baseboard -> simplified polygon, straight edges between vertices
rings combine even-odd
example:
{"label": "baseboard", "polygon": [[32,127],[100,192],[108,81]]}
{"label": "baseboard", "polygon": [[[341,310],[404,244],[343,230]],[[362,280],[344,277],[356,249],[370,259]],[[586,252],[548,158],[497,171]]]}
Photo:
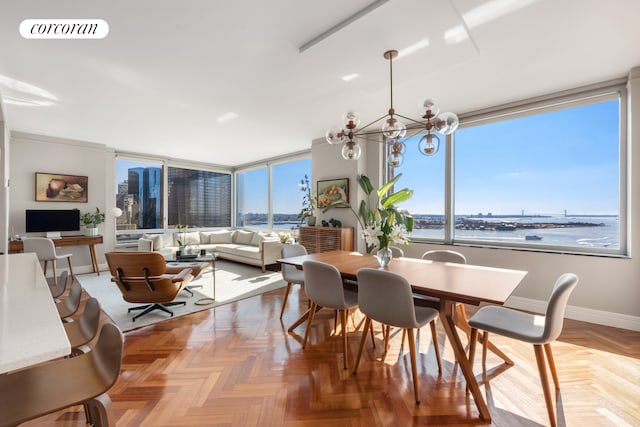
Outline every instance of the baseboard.
{"label": "baseboard", "polygon": [[[591,309],[575,306],[568,305],[565,314],[566,318],[592,323],[635,331],[640,331],[640,317]],[[518,297],[510,297],[505,305],[510,307],[533,312],[542,313],[546,306],[546,301],[541,301]]]}

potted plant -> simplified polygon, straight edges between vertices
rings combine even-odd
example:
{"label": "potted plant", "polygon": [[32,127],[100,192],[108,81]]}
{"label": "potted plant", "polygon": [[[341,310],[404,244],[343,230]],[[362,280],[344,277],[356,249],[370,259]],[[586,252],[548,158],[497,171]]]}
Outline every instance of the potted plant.
{"label": "potted plant", "polygon": [[101,211],[97,206],[96,211],[92,212],[83,213],[80,218],[82,223],[84,226],[84,231],[85,235],[90,236],[94,236],[98,235],[98,225],[105,221],[105,213]]}
{"label": "potted plant", "polygon": [[300,186],[303,193],[302,208],[298,216],[300,223],[306,220],[308,226],[314,226],[316,222],[315,212],[316,208],[316,200],[312,193],[312,188],[309,180],[308,175],[305,174],[304,179],[301,179]]}

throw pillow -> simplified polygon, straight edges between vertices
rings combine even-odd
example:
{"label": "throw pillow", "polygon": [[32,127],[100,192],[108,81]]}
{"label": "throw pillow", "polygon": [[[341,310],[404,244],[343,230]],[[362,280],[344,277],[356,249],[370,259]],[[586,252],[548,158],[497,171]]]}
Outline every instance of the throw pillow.
{"label": "throw pillow", "polygon": [[185,245],[196,245],[200,244],[200,237],[199,232],[195,231],[196,232],[188,232],[184,233],[178,232],[173,233],[173,246],[179,246],[178,239]]}
{"label": "throw pillow", "polygon": [[234,236],[234,243],[238,244],[249,245],[250,245],[254,234],[255,233],[251,231],[237,230]]}
{"label": "throw pillow", "polygon": [[161,234],[144,234],[143,233],[142,238],[147,239],[152,241],[152,250],[157,250],[163,248],[163,238],[162,240],[163,235]]}
{"label": "throw pillow", "polygon": [[[208,244],[221,244],[232,243],[232,234],[233,234],[231,230],[216,230],[218,231],[206,232],[208,239]],[[204,234],[206,233],[201,233]]]}

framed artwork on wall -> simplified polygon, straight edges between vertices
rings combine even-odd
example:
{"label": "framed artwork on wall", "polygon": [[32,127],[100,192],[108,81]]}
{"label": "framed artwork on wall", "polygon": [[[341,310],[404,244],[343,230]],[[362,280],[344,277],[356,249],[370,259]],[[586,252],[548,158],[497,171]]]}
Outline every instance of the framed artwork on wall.
{"label": "framed artwork on wall", "polygon": [[35,172],[35,200],[46,202],[72,202],[87,203],[88,199],[88,176],[83,176]]}
{"label": "framed artwork on wall", "polygon": [[339,178],[341,179],[325,180],[321,180],[317,181],[317,207],[320,209],[335,204],[340,204],[336,207],[347,207],[343,204],[349,204],[349,178]]}

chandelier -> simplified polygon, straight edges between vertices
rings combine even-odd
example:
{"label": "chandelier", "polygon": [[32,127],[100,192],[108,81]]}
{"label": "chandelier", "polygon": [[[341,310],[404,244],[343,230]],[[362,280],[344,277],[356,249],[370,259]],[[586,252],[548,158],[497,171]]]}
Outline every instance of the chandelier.
{"label": "chandelier", "polygon": [[[439,113],[439,108],[432,99],[425,99],[419,104],[418,113],[423,120],[415,120],[395,112],[393,105],[393,59],[398,56],[398,50],[389,50],[384,53],[384,58],[389,61],[390,75],[390,108],[386,114],[359,129],[360,119],[357,113],[353,111],[349,111],[343,114],[343,127],[333,127],[327,130],[325,137],[329,144],[344,144],[342,150],[342,157],[347,160],[358,160],[361,155],[361,148],[357,139],[365,139],[372,135],[382,135],[383,141],[388,147],[387,163],[392,167],[398,167],[404,162],[405,139],[424,133],[418,144],[418,151],[427,157],[437,153],[440,145],[440,138],[437,133],[448,135],[457,129],[459,122],[457,115],[450,112]],[[373,125],[383,120],[384,121],[379,129],[374,129]],[[407,124],[403,123],[399,119],[405,120]]]}

